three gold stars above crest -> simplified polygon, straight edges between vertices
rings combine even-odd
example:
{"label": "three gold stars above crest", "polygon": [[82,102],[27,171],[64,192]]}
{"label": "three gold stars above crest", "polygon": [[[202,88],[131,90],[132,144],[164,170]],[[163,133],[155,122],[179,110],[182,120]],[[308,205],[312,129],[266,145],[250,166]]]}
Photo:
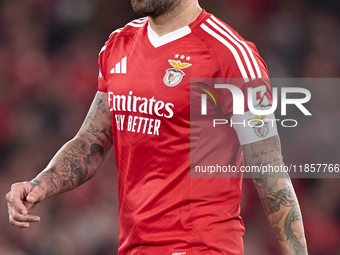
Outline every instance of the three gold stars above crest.
{"label": "three gold stars above crest", "polygon": [[176,58],[178,59],[179,58],[183,60],[185,59],[186,61],[190,61],[191,59],[191,57],[189,56],[185,57],[187,56],[183,55],[176,54],[175,57]]}

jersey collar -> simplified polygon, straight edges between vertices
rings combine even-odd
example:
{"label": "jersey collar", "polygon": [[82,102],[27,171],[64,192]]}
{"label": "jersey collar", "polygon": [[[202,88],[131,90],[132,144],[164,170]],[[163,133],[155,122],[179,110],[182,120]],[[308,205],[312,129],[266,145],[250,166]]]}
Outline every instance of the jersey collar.
{"label": "jersey collar", "polygon": [[191,30],[189,26],[186,26],[174,31],[164,35],[160,37],[153,31],[149,23],[147,27],[147,32],[150,43],[156,48],[157,48],[164,45],[179,39],[191,33]]}

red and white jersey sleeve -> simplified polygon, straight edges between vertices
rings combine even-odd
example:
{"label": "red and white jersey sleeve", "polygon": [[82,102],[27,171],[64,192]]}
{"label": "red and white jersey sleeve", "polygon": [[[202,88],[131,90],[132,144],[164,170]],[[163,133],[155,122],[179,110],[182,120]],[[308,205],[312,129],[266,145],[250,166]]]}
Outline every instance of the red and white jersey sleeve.
{"label": "red and white jersey sleeve", "polygon": [[98,83],[98,91],[103,92],[107,92],[107,85],[106,81],[107,77],[107,60],[109,59],[112,48],[115,38],[117,35],[122,29],[118,29],[116,30],[110,34],[108,41],[106,41],[104,45],[101,49],[99,54],[98,63],[99,68]]}
{"label": "red and white jersey sleeve", "polygon": [[[232,122],[237,123],[234,127],[238,135],[241,145],[258,141],[262,139],[277,135],[277,131],[275,121],[270,125],[266,122],[261,121],[260,127],[254,129],[251,123],[248,123],[249,120],[256,118],[256,114],[250,112],[248,101],[248,97],[252,97],[252,105],[257,108],[261,107],[265,108],[272,105],[272,96],[271,87],[266,64],[260,56],[255,45],[251,42],[247,41],[238,34],[235,30],[212,15],[206,21],[201,24],[201,28],[211,37],[211,44],[219,64],[220,72],[212,77],[224,77],[215,82],[226,84],[231,84],[239,88],[242,93],[243,98],[233,97],[230,89],[222,88],[215,90],[221,101],[221,109],[225,118],[230,118]],[[235,100],[243,100],[244,115],[240,116],[234,116],[234,112],[233,105]],[[275,119],[275,116],[273,114],[266,116],[271,120]],[[253,88],[253,95],[248,93],[249,88]],[[246,123],[243,126],[238,123]]]}
{"label": "red and white jersey sleeve", "polygon": [[253,79],[268,78],[268,74],[266,65],[259,55],[255,45],[251,42],[247,41],[238,34],[235,30],[212,15],[199,26],[210,36],[209,40],[211,44],[217,46],[212,49],[214,49],[216,56],[219,60],[219,64],[221,68],[221,73],[218,75],[225,78],[243,78],[245,82],[247,82]]}
{"label": "red and white jersey sleeve", "polygon": [[[208,35],[209,42],[215,58],[217,59],[215,72],[211,78],[224,78],[224,81],[238,86],[246,97],[248,87],[256,88],[255,87],[264,85],[267,87],[266,96],[271,99],[272,98],[268,73],[266,64],[260,56],[254,43],[247,41],[240,36],[235,30],[212,15],[206,21],[201,24],[201,27]],[[230,100],[230,90],[216,90],[224,103],[222,107],[223,112],[227,115],[232,112],[232,100]],[[249,110],[245,104],[246,111]]]}

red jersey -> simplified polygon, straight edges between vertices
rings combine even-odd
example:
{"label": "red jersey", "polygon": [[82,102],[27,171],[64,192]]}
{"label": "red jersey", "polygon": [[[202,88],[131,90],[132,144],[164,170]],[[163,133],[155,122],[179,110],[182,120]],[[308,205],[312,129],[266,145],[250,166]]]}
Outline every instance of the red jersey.
{"label": "red jersey", "polygon": [[[244,40],[236,31],[204,10],[197,19],[189,25],[159,38],[148,24],[147,18],[136,20],[113,32],[102,49],[99,58],[99,91],[107,92],[113,119],[114,149],[119,175],[118,187],[119,191],[119,255],[162,254],[166,255],[219,254],[238,255],[243,253],[242,238],[245,230],[240,215],[241,179],[222,179],[190,178],[190,139],[197,141],[202,140],[203,147],[212,142],[216,146],[222,148],[226,155],[223,159],[224,164],[230,163],[239,166],[243,164],[243,157],[239,141],[233,128],[226,128],[224,139],[218,140],[200,138],[200,132],[190,134],[190,77],[217,77],[244,78],[245,82],[253,78],[268,77],[265,65],[253,44]],[[226,114],[230,109],[222,109],[222,114]],[[223,95],[221,100],[228,100]]]}

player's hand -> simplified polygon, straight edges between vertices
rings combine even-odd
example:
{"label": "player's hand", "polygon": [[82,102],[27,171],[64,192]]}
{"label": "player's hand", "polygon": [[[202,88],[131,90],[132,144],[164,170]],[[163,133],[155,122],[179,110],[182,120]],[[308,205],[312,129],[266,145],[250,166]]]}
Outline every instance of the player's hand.
{"label": "player's hand", "polygon": [[40,185],[36,185],[30,182],[23,182],[21,183],[16,183],[11,186],[11,190],[6,196],[7,203],[8,207],[9,219],[10,223],[17,227],[24,228],[28,228],[31,222],[39,222],[41,217],[28,214],[34,209],[36,205],[44,199],[46,195],[45,189],[43,189]]}

